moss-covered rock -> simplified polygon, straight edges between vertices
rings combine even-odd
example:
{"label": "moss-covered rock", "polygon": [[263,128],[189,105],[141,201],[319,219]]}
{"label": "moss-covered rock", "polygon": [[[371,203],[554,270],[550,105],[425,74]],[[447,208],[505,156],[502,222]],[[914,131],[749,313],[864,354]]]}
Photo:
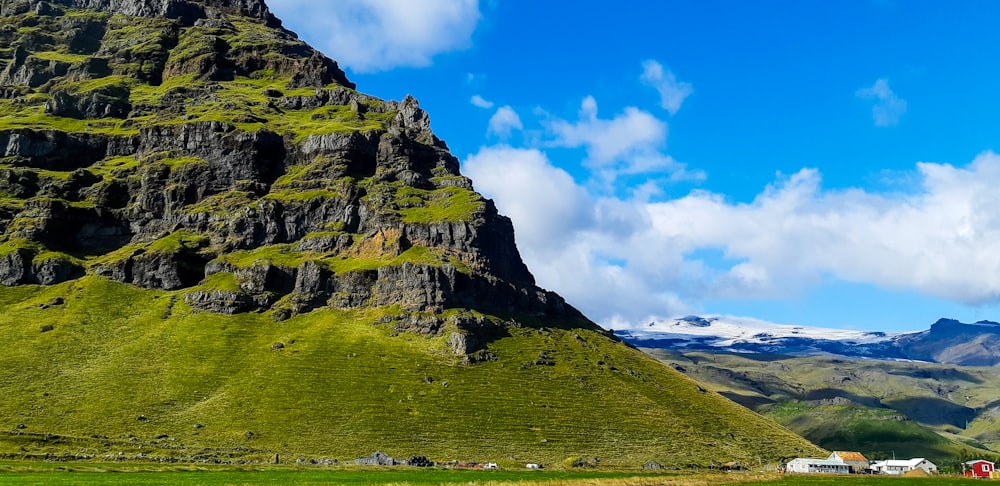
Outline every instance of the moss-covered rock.
{"label": "moss-covered rock", "polygon": [[0,86],[0,149],[0,241],[22,241],[82,257],[68,266],[58,259],[32,264],[35,254],[23,249],[7,253],[3,282],[52,284],[81,275],[80,269],[148,289],[190,289],[189,304],[202,309],[239,312],[277,305],[293,314],[323,307],[343,309],[393,305],[412,311],[439,311],[459,307],[532,310],[548,307],[515,249],[511,224],[460,175],[458,161],[431,131],[429,117],[411,96],[401,102],[385,101],[357,92],[336,64],[282,28],[261,0],[60,0],[56,1],[16,0],[0,6]]}

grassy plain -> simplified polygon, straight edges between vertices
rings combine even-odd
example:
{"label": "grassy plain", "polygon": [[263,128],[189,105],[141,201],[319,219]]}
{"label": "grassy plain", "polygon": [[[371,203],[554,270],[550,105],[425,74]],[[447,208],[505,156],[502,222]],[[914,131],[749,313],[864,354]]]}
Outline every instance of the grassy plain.
{"label": "grassy plain", "polygon": [[926,478],[877,477],[828,475],[782,475],[775,473],[710,473],[685,471],[654,473],[633,471],[567,470],[534,471],[520,470],[483,471],[479,470],[356,468],[295,468],[281,467],[246,469],[220,468],[178,468],[166,470],[149,467],[124,467],[120,465],[92,465],[63,469],[48,465],[39,466],[12,463],[0,465],[0,484],[37,485],[65,484],[92,486],[115,485],[260,485],[275,484],[308,486],[329,484],[364,485],[561,486],[701,486],[735,484],[751,486],[933,486],[972,485],[976,480],[955,476],[941,476]]}

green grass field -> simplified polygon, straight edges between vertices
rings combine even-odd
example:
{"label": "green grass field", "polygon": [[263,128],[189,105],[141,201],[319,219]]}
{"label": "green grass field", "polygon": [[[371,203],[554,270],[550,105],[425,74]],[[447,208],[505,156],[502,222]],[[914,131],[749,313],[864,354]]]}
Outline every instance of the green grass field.
{"label": "green grass field", "polygon": [[566,470],[548,471],[508,470],[494,471],[397,468],[368,469],[356,468],[309,469],[274,468],[248,469],[217,468],[158,470],[151,468],[110,465],[76,466],[76,470],[63,470],[60,466],[10,463],[0,465],[0,484],[37,485],[263,485],[273,484],[292,485],[322,485],[329,484],[362,485],[471,485],[498,486],[512,485],[565,486],[649,486],[658,485],[681,486],[699,486],[733,484],[780,486],[816,486],[827,485],[850,486],[936,486],[977,484],[973,479],[951,476],[924,478],[875,477],[828,475],[780,475],[776,473],[721,473],[689,472],[644,473],[635,471]]}
{"label": "green grass field", "polygon": [[481,484],[501,482],[556,481],[618,480],[635,477],[637,473],[608,472],[526,471],[491,471],[434,469],[424,470],[411,468],[393,469],[360,469],[354,468],[299,470],[285,468],[256,470],[207,469],[203,470],[136,471],[108,466],[104,467],[84,467],[79,471],[70,472],[57,470],[44,471],[0,472],[0,484],[79,485],[258,485],[273,484],[296,485],[345,484]]}

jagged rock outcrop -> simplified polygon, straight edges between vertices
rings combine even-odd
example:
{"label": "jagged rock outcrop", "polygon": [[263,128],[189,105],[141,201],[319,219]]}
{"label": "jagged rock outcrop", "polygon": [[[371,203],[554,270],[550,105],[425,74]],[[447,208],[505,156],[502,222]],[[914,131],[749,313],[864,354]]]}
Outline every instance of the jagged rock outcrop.
{"label": "jagged rock outcrop", "polygon": [[[0,8],[0,64],[0,151],[0,284],[56,284],[89,273],[146,288],[180,292],[188,306],[214,312],[272,311],[277,321],[316,308],[350,309],[397,306],[404,311],[434,315],[450,308],[580,317],[556,295],[537,288],[514,243],[512,223],[476,192],[445,143],[432,133],[429,116],[412,97],[390,102],[358,93],[338,65],[285,30],[261,0],[2,0]],[[435,334],[458,329],[448,343],[457,354],[474,353],[493,324],[442,321],[435,325],[396,324],[406,329]]]}
{"label": "jagged rock outcrop", "polygon": [[51,254],[42,254],[32,249],[24,248],[7,248],[5,252],[0,255],[0,284],[9,286],[25,284],[34,284],[49,285],[77,278],[84,274],[84,268],[63,255]]}

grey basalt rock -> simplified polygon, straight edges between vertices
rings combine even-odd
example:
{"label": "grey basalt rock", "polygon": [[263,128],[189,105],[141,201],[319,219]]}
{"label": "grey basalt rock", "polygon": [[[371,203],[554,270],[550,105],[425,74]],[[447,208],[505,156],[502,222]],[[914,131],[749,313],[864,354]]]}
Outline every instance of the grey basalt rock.
{"label": "grey basalt rock", "polygon": [[17,249],[0,256],[0,284],[8,286],[27,284],[51,285],[83,276],[84,269],[78,265],[64,258],[54,255],[40,259],[33,250],[25,249]]}
{"label": "grey basalt rock", "polygon": [[267,182],[277,175],[275,169],[280,167],[285,155],[284,140],[279,134],[263,129],[252,132],[246,132],[226,123],[212,121],[187,123],[179,125],[161,125],[145,128],[140,131],[138,155],[173,151],[180,156],[191,156],[203,158],[212,166],[215,183],[221,186],[231,186],[240,180],[262,180]]}
{"label": "grey basalt rock", "polygon": [[20,249],[0,255],[0,284],[11,286],[22,284],[30,282],[30,268],[32,253],[26,250]]}
{"label": "grey basalt rock", "polygon": [[251,296],[245,293],[237,291],[214,290],[212,291],[198,291],[187,293],[184,298],[186,303],[192,307],[201,310],[224,314],[236,314],[250,311],[259,308],[259,303]]}
{"label": "grey basalt rock", "polygon": [[34,282],[42,285],[53,285],[83,276],[85,271],[82,267],[67,260],[60,258],[50,258],[39,260],[36,258],[32,263],[32,273]]}
{"label": "grey basalt rock", "polygon": [[475,351],[477,345],[475,336],[465,332],[452,332],[447,339],[447,344],[455,355],[465,355]]}
{"label": "grey basalt rock", "polygon": [[96,90],[88,93],[78,95],[62,91],[55,92],[46,103],[45,113],[55,116],[82,119],[117,118],[127,118],[131,107],[128,100],[128,92],[118,93],[111,90]]}
{"label": "grey basalt rock", "polygon": [[65,76],[70,68],[71,64],[63,61],[41,59],[31,56],[27,49],[19,45],[14,50],[12,58],[0,73],[0,85],[21,85],[36,88],[58,76]]}
{"label": "grey basalt rock", "polygon": [[438,266],[404,263],[398,266],[383,266],[378,269],[378,277],[375,288],[374,303],[377,306],[397,304],[405,309],[415,311],[442,311],[451,300],[455,290],[456,270],[454,266],[448,265]]}
{"label": "grey basalt rock", "polygon": [[181,255],[172,253],[146,252],[132,257],[131,269],[132,277],[131,283],[140,287],[155,289],[174,290],[183,288],[193,285],[199,281],[203,273],[203,263],[199,264],[198,258],[191,255]]}
{"label": "grey basalt rock", "polygon": [[14,129],[0,132],[0,151],[3,157],[17,157],[23,161],[22,165],[35,168],[53,170],[71,170],[82,167],[86,167],[114,153],[121,147],[113,141],[113,137],[91,134],[74,133],[52,130]]}
{"label": "grey basalt rock", "polygon": [[335,308],[346,309],[354,309],[372,305],[375,286],[378,279],[378,272],[370,270],[356,271],[336,274],[332,280],[332,293],[329,299],[329,305]]}
{"label": "grey basalt rock", "polygon": [[529,285],[534,285],[534,278],[522,261],[513,240],[513,226],[509,219],[498,214],[491,203],[487,201],[487,207],[483,214],[486,224],[462,221],[455,222],[413,223],[401,225],[400,229],[405,238],[413,244],[424,246],[446,248],[466,257],[464,263],[478,271],[504,279]]}

